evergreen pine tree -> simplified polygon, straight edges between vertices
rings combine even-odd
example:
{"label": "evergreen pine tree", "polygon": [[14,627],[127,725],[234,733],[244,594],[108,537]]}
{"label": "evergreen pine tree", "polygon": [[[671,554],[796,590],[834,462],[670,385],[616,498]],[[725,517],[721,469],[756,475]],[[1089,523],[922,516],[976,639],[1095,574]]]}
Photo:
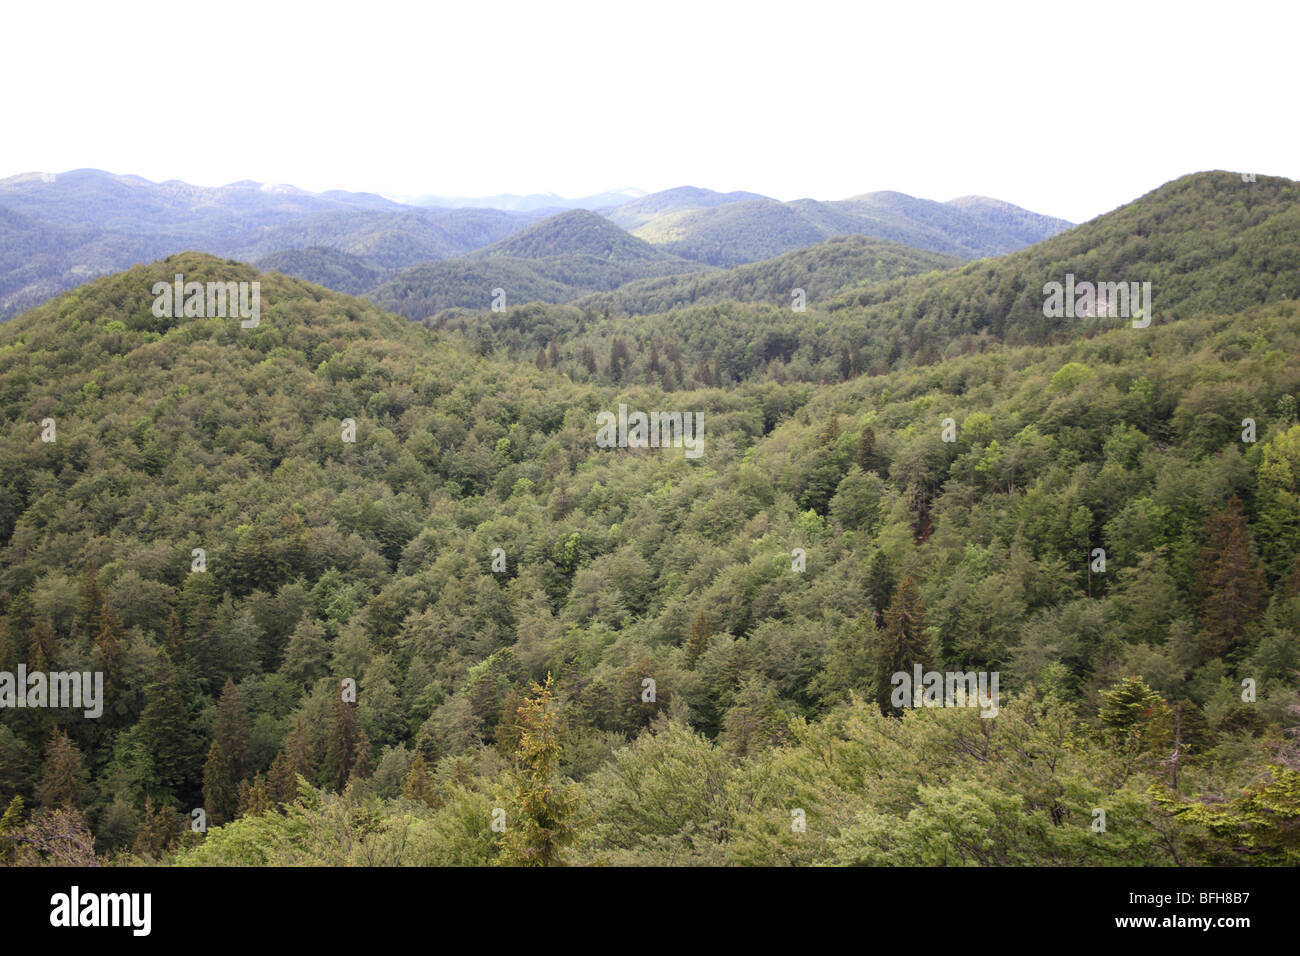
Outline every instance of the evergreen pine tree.
{"label": "evergreen pine tree", "polygon": [[1204,545],[1198,552],[1194,591],[1199,604],[1201,631],[1198,640],[1198,656],[1201,663],[1229,653],[1244,643],[1250,633],[1257,628],[1268,601],[1267,583],[1263,566],[1254,555],[1241,501],[1234,496],[1223,511],[1212,514],[1206,523],[1203,534]]}
{"label": "evergreen pine tree", "polygon": [[87,773],[84,767],[81,752],[65,733],[56,728],[48,744],[37,791],[42,805],[47,808],[65,808],[78,809],[82,806],[87,787]]}
{"label": "evergreen pine tree", "polygon": [[[912,677],[916,665],[921,665],[923,671],[931,667],[932,659],[926,630],[925,611],[915,582],[909,575],[899,586],[884,616],[884,624],[875,659],[876,696],[882,712],[888,713],[892,710],[891,696],[894,686],[891,679],[894,674],[904,672]],[[913,686],[912,694],[919,694],[921,689]]]}
{"label": "evergreen pine tree", "polygon": [[523,701],[518,710],[518,720],[522,730],[514,756],[514,769],[506,775],[502,795],[506,812],[506,829],[501,844],[501,861],[507,865],[534,866],[563,865],[565,847],[575,839],[574,817],[577,797],[574,785],[561,781],[558,770],[560,750],[558,741],[559,715],[554,696],[552,680],[549,674],[544,685],[532,684],[532,697]]}

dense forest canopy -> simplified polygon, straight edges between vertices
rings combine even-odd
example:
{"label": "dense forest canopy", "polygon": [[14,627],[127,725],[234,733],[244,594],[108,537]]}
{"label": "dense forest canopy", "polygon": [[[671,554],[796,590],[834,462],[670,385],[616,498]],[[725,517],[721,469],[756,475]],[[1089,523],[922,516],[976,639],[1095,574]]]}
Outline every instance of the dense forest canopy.
{"label": "dense forest canopy", "polygon": [[[772,303],[723,301],[642,315],[618,304],[531,305],[410,322],[369,302],[213,255],[186,253],[86,284],[0,326],[0,670],[102,671],[105,713],[92,721],[51,709],[0,709],[0,855],[24,862],[110,860],[208,864],[366,863],[1289,864],[1300,862],[1300,320],[1296,183],[1201,173],[1018,254],[830,293],[802,314]],[[1042,316],[1042,284],[1066,272],[1154,284],[1155,322],[1138,330],[1121,318],[1051,323]],[[196,281],[260,281],[262,322],[155,316],[150,289],[180,273]],[[702,413],[707,452],[693,461],[678,448],[598,447],[595,416],[619,408]],[[1002,700],[994,718],[969,707],[897,707],[891,677],[913,669],[998,672]]]}

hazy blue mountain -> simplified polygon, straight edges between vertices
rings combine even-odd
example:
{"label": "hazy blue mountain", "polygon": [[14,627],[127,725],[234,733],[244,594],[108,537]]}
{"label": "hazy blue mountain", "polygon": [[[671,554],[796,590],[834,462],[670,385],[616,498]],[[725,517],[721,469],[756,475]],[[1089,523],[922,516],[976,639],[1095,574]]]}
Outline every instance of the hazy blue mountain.
{"label": "hazy blue mountain", "polygon": [[683,186],[650,194],[615,207],[601,211],[622,228],[631,230],[670,213],[708,208],[751,199],[766,199],[761,194],[739,191],[724,193],[692,186]]}
{"label": "hazy blue mountain", "polygon": [[632,235],[602,215],[585,210],[571,210],[545,219],[474,253],[473,258],[501,256],[536,259],[568,255],[586,255],[604,259],[623,261],[671,261],[677,258]]}
{"label": "hazy blue mountain", "polygon": [[416,206],[469,209],[495,209],[520,212],[553,211],[565,209],[601,209],[620,205],[645,195],[644,191],[629,188],[598,193],[573,199],[567,199],[553,193],[527,194],[504,194],[482,197],[446,196],[430,194],[404,198],[405,203]]}
{"label": "hazy blue mountain", "polygon": [[[540,218],[540,214],[486,209],[447,210],[406,207],[374,194],[337,191],[311,193],[296,187],[242,181],[219,187],[199,187],[177,181],[157,182],[87,168],[48,176],[30,172],[0,181],[0,318],[8,317],[94,277],[191,249],[254,262],[287,249],[328,248],[363,260],[377,281],[388,272],[423,262],[460,255],[503,238]],[[352,271],[341,291],[360,291]],[[331,270],[310,273],[326,284],[326,277],[345,274]],[[291,264],[305,259],[285,260],[289,274],[297,274]]]}
{"label": "hazy blue mountain", "polygon": [[243,181],[219,187],[201,187],[174,180],[157,183],[132,175],[118,175],[95,169],[80,169],[56,174],[49,182],[39,174],[29,173],[0,180],[0,205],[43,221],[69,225],[84,225],[107,231],[148,231],[184,236],[227,235],[234,222],[246,228],[328,211],[359,208],[400,210],[401,206],[374,194],[336,192],[315,194],[294,187]]}
{"label": "hazy blue mountain", "polygon": [[761,260],[809,246],[836,235],[865,234],[936,253],[970,259],[1008,253],[1066,230],[1072,224],[984,197],[966,197],[946,204],[893,192],[875,192],[837,201],[753,199],[665,213],[633,229],[633,234],[682,257],[724,267]]}
{"label": "hazy blue mountain", "polygon": [[462,255],[523,228],[533,220],[529,215],[492,210],[428,210],[405,208],[400,211],[362,210],[324,213],[257,229],[215,244],[211,251],[248,261],[259,259],[279,250],[324,246],[357,256],[382,269],[398,269],[424,262]]}
{"label": "hazy blue mountain", "polygon": [[[570,200],[549,193],[473,198],[422,196],[409,206],[373,193],[333,190],[316,194],[293,186],[241,181],[213,188],[80,168],[52,176],[29,172],[0,181],[0,319],[95,277],[190,249],[263,264],[351,293],[377,287],[404,268],[462,257],[533,262],[501,274],[495,285],[517,284],[520,294],[536,294],[551,302],[615,289],[620,283],[766,260],[843,235],[866,235],[965,260],[1013,251],[1061,231],[1070,224],[985,197],[962,197],[943,204],[892,192],[871,193],[836,202],[779,201],[748,192],[723,193],[688,185],[647,195],[637,190],[616,190]],[[482,274],[460,263],[444,277],[434,268],[405,284],[421,302],[480,299]],[[436,296],[423,286],[442,280],[450,285]],[[302,254],[268,259],[291,249]]]}

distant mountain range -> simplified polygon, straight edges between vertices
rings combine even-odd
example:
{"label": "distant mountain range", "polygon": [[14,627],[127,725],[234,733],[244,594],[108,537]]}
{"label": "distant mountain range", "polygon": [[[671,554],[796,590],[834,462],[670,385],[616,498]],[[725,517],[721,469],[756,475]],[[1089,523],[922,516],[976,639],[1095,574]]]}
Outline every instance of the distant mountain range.
{"label": "distant mountain range", "polygon": [[483,197],[424,195],[412,197],[390,197],[405,204],[424,207],[491,209],[520,212],[553,211],[568,209],[581,209],[594,210],[622,205],[646,195],[642,190],[630,188],[608,191],[574,199],[566,199],[554,193],[529,194],[525,195],[505,194]]}
{"label": "distant mountain range", "polygon": [[784,203],[765,198],[750,198],[705,206],[684,207],[653,218],[633,230],[634,234],[681,256],[719,266],[731,266],[767,258],[802,248],[836,235],[861,234],[889,240],[933,252],[970,259],[1005,254],[1069,229],[1072,223],[1030,212],[1001,201],[979,197],[966,197],[943,204],[894,192],[875,192],[831,203],[805,199]]}
{"label": "distant mountain range", "polygon": [[895,193],[873,193],[834,202],[808,200],[782,202],[749,192],[722,193],[688,185],[647,195],[627,188],[570,200],[549,194],[476,198],[420,196],[405,204],[377,194],[339,191],[313,193],[290,186],[242,181],[219,187],[200,187],[173,180],[161,183],[90,168],[51,175],[28,173],[0,180],[0,318],[11,316],[94,277],[190,249],[250,262],[352,293],[368,293],[409,315],[445,307],[479,305],[492,287],[509,287],[514,300],[565,301],[587,294],[612,291],[623,283],[699,272],[769,259],[844,235],[870,236],[960,260],[1007,253],[1059,233],[1071,224],[982,196],[940,203]]}

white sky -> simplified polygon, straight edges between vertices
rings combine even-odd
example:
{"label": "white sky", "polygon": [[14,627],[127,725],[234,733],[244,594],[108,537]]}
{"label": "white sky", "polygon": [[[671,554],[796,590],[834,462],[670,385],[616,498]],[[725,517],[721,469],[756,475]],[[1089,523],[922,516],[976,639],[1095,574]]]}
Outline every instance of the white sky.
{"label": "white sky", "polygon": [[1092,2],[1084,4],[813,0],[783,3],[656,0],[652,3],[479,0],[287,4],[233,0],[191,9],[174,2],[8,3],[0,20],[0,80],[6,93],[0,117],[0,175],[87,167],[213,186],[242,179],[404,194],[478,195],[551,191],[571,197],[629,185],[652,191],[684,184],[761,192],[779,199],[833,199],[884,188],[941,200],[975,192],[1081,222],[1187,172],[1218,168],[1300,178],[1296,56],[1300,3]]}

